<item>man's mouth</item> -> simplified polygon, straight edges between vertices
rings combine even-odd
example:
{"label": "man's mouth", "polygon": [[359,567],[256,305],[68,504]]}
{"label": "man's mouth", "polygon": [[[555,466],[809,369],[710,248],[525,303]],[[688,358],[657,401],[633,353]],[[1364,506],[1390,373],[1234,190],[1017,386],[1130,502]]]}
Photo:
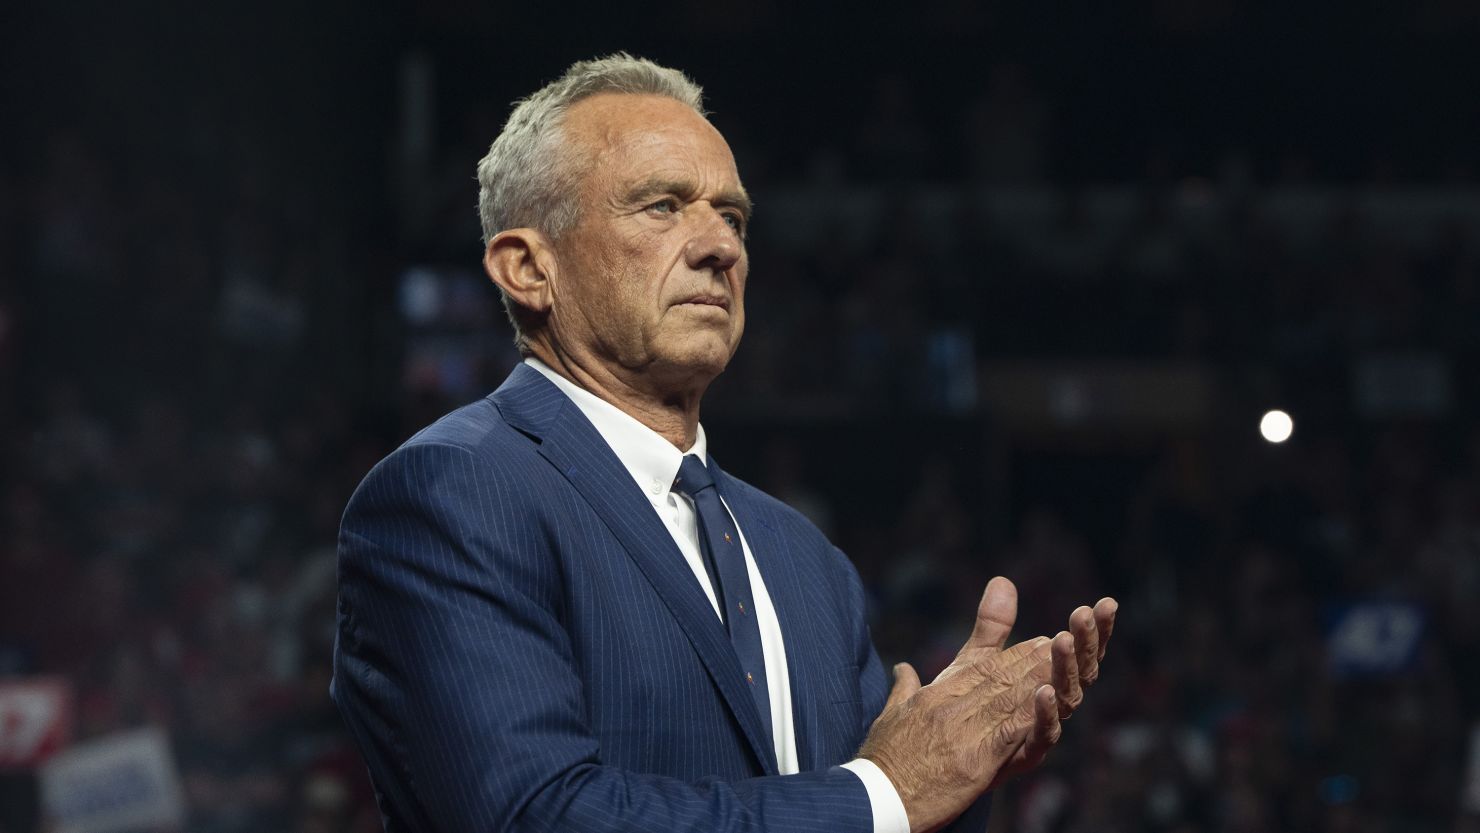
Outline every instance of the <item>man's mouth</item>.
{"label": "man's mouth", "polygon": [[679,303],[686,305],[716,306],[728,312],[730,305],[728,300],[725,296],[711,295],[696,295],[685,299]]}

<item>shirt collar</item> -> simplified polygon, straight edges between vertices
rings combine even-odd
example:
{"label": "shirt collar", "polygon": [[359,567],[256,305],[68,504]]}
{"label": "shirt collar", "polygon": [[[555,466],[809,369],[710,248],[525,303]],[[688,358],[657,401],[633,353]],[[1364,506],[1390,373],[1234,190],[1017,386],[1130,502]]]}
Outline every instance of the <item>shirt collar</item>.
{"label": "shirt collar", "polygon": [[666,494],[671,488],[686,454],[696,454],[707,466],[707,443],[702,423],[697,428],[695,442],[687,452],[682,452],[656,432],[608,402],[579,386],[534,357],[526,357],[524,362],[545,376],[570,399],[591,423],[643,491],[655,497]]}

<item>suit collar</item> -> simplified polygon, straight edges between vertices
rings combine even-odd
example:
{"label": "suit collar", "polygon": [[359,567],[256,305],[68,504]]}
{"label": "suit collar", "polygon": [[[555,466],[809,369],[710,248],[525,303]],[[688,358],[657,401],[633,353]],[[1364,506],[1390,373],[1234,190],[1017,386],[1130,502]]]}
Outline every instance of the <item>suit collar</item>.
{"label": "suit collar", "polygon": [[703,427],[699,424],[694,445],[686,451],[681,451],[654,430],[605,400],[567,379],[537,359],[528,357],[524,364],[533,368],[563,392],[595,428],[607,445],[616,455],[641,490],[665,496],[674,482],[684,456],[693,454],[706,461],[707,443]]}
{"label": "suit collar", "polygon": [[504,419],[513,427],[539,440],[539,454],[556,467],[597,513],[648,580],[685,633],[735,717],[765,774],[777,774],[774,750],[746,684],[727,632],[661,520],[626,468],[585,415],[558,387],[534,368],[521,364],[491,397]]}
{"label": "suit collar", "polygon": [[543,441],[552,423],[561,412],[571,406],[570,400],[557,388],[532,367],[522,363],[515,367],[501,386],[487,397],[498,409],[504,420],[512,427],[538,440]]}

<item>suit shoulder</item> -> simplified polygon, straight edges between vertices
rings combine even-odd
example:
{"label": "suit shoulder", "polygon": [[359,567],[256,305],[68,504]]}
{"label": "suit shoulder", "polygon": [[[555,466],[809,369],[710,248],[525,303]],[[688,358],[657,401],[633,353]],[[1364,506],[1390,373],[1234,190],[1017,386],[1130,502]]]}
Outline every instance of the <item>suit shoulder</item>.
{"label": "suit shoulder", "polygon": [[506,500],[514,499],[524,491],[517,486],[523,475],[539,469],[533,463],[537,458],[537,442],[508,425],[490,399],[485,398],[456,409],[416,433],[374,466],[366,475],[350,502],[351,507],[376,494],[426,493],[434,490],[445,499],[450,491],[495,489]]}
{"label": "suit shoulder", "polygon": [[420,445],[442,445],[458,447],[473,452],[485,451],[510,446],[516,448],[521,445],[533,449],[533,442],[525,435],[511,427],[502,417],[491,397],[485,397],[449,412],[416,433],[402,444],[398,451]]}

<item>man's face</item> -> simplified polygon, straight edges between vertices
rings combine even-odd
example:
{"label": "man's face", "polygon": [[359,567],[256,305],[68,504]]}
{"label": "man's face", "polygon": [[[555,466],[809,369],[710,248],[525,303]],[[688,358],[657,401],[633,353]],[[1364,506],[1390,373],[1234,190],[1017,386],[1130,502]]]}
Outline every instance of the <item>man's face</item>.
{"label": "man's face", "polygon": [[548,325],[564,352],[593,359],[622,376],[643,378],[676,390],[696,380],[706,382],[723,370],[739,343],[744,325],[743,299],[748,266],[743,236],[750,209],[728,144],[708,122],[689,107],[668,97],[603,93],[580,101],[568,109],[564,129],[581,171],[578,180],[579,220],[555,245],[560,270],[552,285],[554,298]]}

